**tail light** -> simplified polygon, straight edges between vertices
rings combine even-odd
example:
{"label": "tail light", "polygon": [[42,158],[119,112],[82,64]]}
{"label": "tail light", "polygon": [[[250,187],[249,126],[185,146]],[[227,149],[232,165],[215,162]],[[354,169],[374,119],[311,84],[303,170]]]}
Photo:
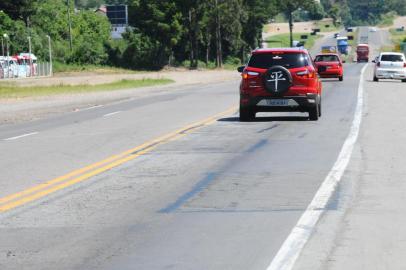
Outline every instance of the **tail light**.
{"label": "tail light", "polygon": [[257,72],[248,71],[244,71],[242,75],[243,79],[247,79],[259,76],[260,74]]}
{"label": "tail light", "polygon": [[297,71],[296,75],[301,77],[308,78],[310,79],[315,77],[316,75],[317,74],[313,71],[306,70],[298,72]]}
{"label": "tail light", "polygon": [[406,68],[406,61],[404,64],[404,68]]}

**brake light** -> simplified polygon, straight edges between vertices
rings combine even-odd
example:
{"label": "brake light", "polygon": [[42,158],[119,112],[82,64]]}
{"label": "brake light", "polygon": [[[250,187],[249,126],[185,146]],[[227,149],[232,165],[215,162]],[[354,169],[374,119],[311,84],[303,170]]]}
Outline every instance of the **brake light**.
{"label": "brake light", "polygon": [[244,71],[242,75],[243,79],[248,79],[254,77],[259,76],[259,73],[257,72],[248,71]]}
{"label": "brake light", "polygon": [[406,68],[406,61],[404,64],[404,68]]}
{"label": "brake light", "polygon": [[315,76],[315,72],[307,70],[305,70],[303,71],[297,72],[296,75],[299,76],[307,78],[314,78]]}

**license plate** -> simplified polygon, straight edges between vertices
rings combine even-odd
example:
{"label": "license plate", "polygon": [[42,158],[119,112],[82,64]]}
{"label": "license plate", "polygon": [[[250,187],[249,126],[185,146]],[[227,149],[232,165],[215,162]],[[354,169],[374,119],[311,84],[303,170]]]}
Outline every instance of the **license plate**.
{"label": "license plate", "polygon": [[267,100],[262,100],[257,104],[260,106],[280,107],[283,106],[290,106],[289,101],[289,99],[265,99]]}

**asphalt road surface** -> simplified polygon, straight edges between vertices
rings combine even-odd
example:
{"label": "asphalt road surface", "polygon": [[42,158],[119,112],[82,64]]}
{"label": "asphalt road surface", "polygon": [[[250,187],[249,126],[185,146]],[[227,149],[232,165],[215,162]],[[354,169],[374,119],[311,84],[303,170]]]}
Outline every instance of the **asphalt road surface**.
{"label": "asphalt road surface", "polygon": [[[372,83],[371,66],[360,76],[364,64],[346,64],[344,81],[324,80],[322,119],[316,122],[308,121],[306,113],[262,114],[255,122],[239,123],[237,115],[239,81],[194,86],[172,92],[164,91],[152,97],[137,97],[132,100],[76,112],[34,122],[0,126],[0,166],[2,170],[0,185],[0,269],[180,269],[263,270],[267,269],[334,165],[351,129],[359,98],[359,83],[363,80],[365,96],[363,123],[355,151],[344,178],[296,264],[296,269],[359,269],[367,265],[372,266],[380,259],[376,256],[367,264],[353,264],[351,260],[374,254],[378,249],[371,249],[364,254],[353,253],[374,233],[378,234],[383,227],[362,229],[373,221],[386,226],[389,219],[375,216],[394,206],[405,205],[398,188],[383,188],[380,179],[404,186],[400,179],[404,170],[400,161],[390,162],[404,156],[402,116],[405,85],[397,82]],[[398,217],[396,235],[388,232],[385,239],[395,240],[398,235],[406,237],[404,218]],[[380,190],[394,199],[378,205],[371,202],[381,196]],[[371,40],[381,44],[381,32],[371,33]],[[372,269],[401,269],[396,267],[380,268],[375,265]],[[390,255],[402,257],[400,249]],[[404,241],[392,249],[406,245]],[[364,169],[369,179],[362,177]]]}

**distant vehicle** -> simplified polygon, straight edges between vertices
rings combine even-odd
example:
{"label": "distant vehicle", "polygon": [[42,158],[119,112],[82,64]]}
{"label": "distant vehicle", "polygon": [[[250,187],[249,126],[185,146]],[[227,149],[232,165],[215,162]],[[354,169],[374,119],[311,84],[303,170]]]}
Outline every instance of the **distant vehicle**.
{"label": "distant vehicle", "polygon": [[348,54],[348,37],[337,37],[337,43],[338,51],[342,54]]}
{"label": "distant vehicle", "polygon": [[8,56],[0,56],[0,62],[2,67],[3,73],[3,78],[11,78],[18,77],[18,66],[17,61],[14,57]]}
{"label": "distant vehicle", "polygon": [[369,36],[367,35],[363,35],[365,36],[360,36],[359,39],[359,43],[364,44],[368,44],[369,40]]}
{"label": "distant vehicle", "polygon": [[240,121],[249,121],[255,119],[256,112],[270,112],[293,111],[308,112],[310,120],[316,121],[321,115],[321,98],[322,86],[315,67],[307,50],[294,48],[284,48],[280,49],[261,49],[253,51],[250,59],[247,65],[238,68],[238,71],[242,73],[242,81],[240,85]]}
{"label": "distant vehicle", "polygon": [[357,62],[363,62],[361,61],[369,62],[369,51],[370,53],[369,45],[367,44],[358,44],[356,49],[357,57]]}
{"label": "distant vehicle", "polygon": [[340,34],[339,33],[335,33],[334,36],[334,38],[336,38],[340,36]]}
{"label": "distant vehicle", "polygon": [[20,54],[16,56],[18,63],[21,66],[25,66],[25,72],[26,72],[25,76],[34,76],[38,75],[37,58],[34,54],[24,53],[20,53]]}
{"label": "distant vehicle", "polygon": [[381,79],[390,79],[401,80],[402,82],[406,82],[406,61],[404,53],[388,52],[384,52],[379,55],[373,62],[375,63],[374,75],[373,79],[376,83]]}
{"label": "distant vehicle", "polygon": [[371,32],[377,32],[377,28],[373,27],[370,27],[369,30]]}
{"label": "distant vehicle", "polygon": [[337,47],[338,46],[322,46],[321,48],[321,52],[324,53],[336,53],[338,52]]}
{"label": "distant vehicle", "polygon": [[320,54],[315,57],[314,61],[319,74],[321,78],[337,78],[340,80],[338,81],[343,81],[343,62],[339,56],[338,54]]}

